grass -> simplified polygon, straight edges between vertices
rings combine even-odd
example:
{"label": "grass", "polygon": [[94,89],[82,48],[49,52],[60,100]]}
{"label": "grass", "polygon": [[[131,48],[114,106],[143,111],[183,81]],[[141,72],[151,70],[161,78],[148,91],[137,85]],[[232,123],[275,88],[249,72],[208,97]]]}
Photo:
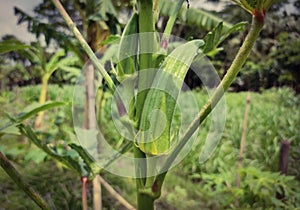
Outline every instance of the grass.
{"label": "grass", "polygon": [[[261,198],[247,187],[258,183],[260,177],[251,181],[244,180],[245,187],[241,190],[232,188],[234,183],[224,182],[227,176],[234,180],[242,128],[242,124],[245,105],[246,93],[226,93],[226,109],[227,115],[225,127],[221,141],[213,156],[204,164],[199,164],[198,158],[201,145],[193,147],[187,157],[167,175],[161,198],[157,202],[158,209],[192,209],[235,208],[228,203],[237,192],[244,198],[244,208],[264,207],[268,201],[266,197]],[[299,191],[292,189],[300,183],[299,154],[300,137],[299,133],[300,117],[300,99],[289,88],[267,90],[259,93],[251,93],[251,104],[247,135],[244,167],[252,173],[248,167],[255,167],[261,173],[271,174],[278,171],[278,159],[280,142],[285,139],[291,142],[289,174],[294,177],[294,181],[282,180],[286,188],[290,190],[289,198],[293,198]],[[7,154],[28,181],[48,199],[52,201],[60,209],[81,209],[80,186],[80,179],[59,164],[48,158],[41,157],[38,164],[32,161],[38,159],[33,154],[31,158],[26,157],[25,151],[29,154],[36,149],[28,144],[27,140],[19,137],[6,135],[1,137],[0,150]],[[68,135],[72,132],[71,107],[65,107],[47,112],[45,120],[47,131],[44,136],[50,141],[63,141],[68,142]],[[39,86],[17,88],[11,92],[0,92],[0,106],[6,111],[14,115],[31,103],[38,100]],[[1,209],[32,209],[33,203],[15,185],[4,172],[0,169],[0,191],[5,196],[0,197]],[[135,204],[135,185],[134,180],[126,178],[120,178],[106,172],[104,176],[130,203]],[[50,85],[48,99],[67,101],[71,100],[73,87],[69,86],[59,87],[55,85]],[[122,209],[103,189],[105,209]],[[119,139],[112,126],[113,122],[103,119],[107,133],[113,139]],[[199,131],[199,140],[204,140],[208,130],[209,119]],[[202,105],[205,95],[200,91],[194,92],[197,100]],[[258,201],[252,199],[251,194],[259,197]],[[105,116],[107,120],[109,113],[106,106]],[[295,199],[294,204],[300,206],[299,200]],[[209,180],[213,180],[214,186],[209,186]],[[217,185],[218,180],[223,183]]]}

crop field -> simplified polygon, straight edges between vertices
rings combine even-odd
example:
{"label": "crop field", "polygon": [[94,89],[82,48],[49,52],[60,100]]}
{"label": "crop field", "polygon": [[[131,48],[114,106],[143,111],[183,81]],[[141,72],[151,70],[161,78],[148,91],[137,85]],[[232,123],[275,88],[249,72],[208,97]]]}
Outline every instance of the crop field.
{"label": "crop field", "polygon": [[[300,180],[299,157],[300,137],[299,133],[300,117],[300,100],[291,89],[285,88],[267,90],[260,93],[251,92],[249,112],[242,166],[238,167],[241,140],[247,92],[231,93],[226,93],[226,121],[221,140],[210,158],[203,164],[199,163],[199,154],[209,129],[210,117],[200,129],[195,145],[184,159],[168,173],[161,197],[156,203],[157,209],[234,209],[236,197],[239,197],[239,206],[244,209],[264,209],[289,208],[296,209],[300,204]],[[15,130],[11,130],[11,134],[2,135],[0,149],[12,160],[15,167],[23,174],[25,179],[46,198],[49,203],[64,209],[81,209],[81,185],[80,178],[60,162],[54,160],[24,137],[19,135],[14,135]],[[73,128],[71,106],[67,105],[46,112],[43,126],[39,134],[40,139],[56,146],[57,153],[67,152],[66,146],[76,140]],[[7,113],[14,116],[31,107],[38,101],[39,86],[30,86],[23,88],[16,88],[12,91],[2,92],[0,97],[1,115],[1,124],[5,125]],[[2,209],[32,209],[33,203],[2,170],[0,174],[1,190],[0,204]],[[105,171],[100,174],[131,204],[136,205],[135,194],[135,181],[131,178],[118,177]],[[103,101],[104,110],[98,123],[106,137],[113,142],[121,139],[115,129],[112,121],[108,118],[111,96],[106,92]],[[63,86],[51,85],[49,89],[48,100],[63,101],[67,102],[72,100],[73,86]],[[279,160],[280,146],[283,140],[290,142],[288,177],[279,174]],[[103,209],[119,209],[123,208],[110,193],[103,189]],[[195,90],[193,94],[200,105],[207,97],[204,92]],[[284,192],[286,201],[283,203],[276,198],[276,192]],[[240,182],[238,187],[236,182],[238,174],[240,174]],[[27,120],[25,124],[33,124],[34,120]],[[87,202],[91,203],[90,197]],[[71,151],[68,155],[72,156]]]}

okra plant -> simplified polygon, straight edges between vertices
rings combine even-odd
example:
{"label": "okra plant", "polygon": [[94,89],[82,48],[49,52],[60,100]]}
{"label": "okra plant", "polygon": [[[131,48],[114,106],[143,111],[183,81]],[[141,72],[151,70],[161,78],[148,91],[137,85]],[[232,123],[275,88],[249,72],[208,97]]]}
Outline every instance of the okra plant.
{"label": "okra plant", "polygon": [[[176,131],[172,127],[177,98],[185,76],[192,63],[197,56],[207,54],[216,49],[226,35],[222,30],[222,24],[218,26],[202,40],[193,40],[179,46],[168,54],[167,50],[172,29],[180,9],[185,1],[178,0],[176,10],[169,19],[164,34],[160,37],[156,34],[155,25],[159,8],[159,0],[137,0],[136,10],[125,28],[123,35],[119,44],[119,52],[128,52],[128,56],[117,62],[115,72],[118,82],[126,86],[126,78],[133,77],[132,82],[136,84],[124,89],[131,97],[126,101],[117,87],[87,45],[72,22],[63,11],[58,1],[53,0],[56,6],[60,9],[68,24],[80,41],[115,96],[118,106],[120,117],[127,116],[128,131],[134,152],[138,209],[154,209],[154,201],[160,197],[162,186],[166,175],[170,167],[183,148],[189,141],[199,126],[213,110],[233,81],[245,62],[264,24],[265,15],[274,0],[232,0],[252,15],[252,23],[249,31],[229,69],[209,99],[181,137],[176,136]],[[157,157],[163,157],[165,161],[161,162],[151,161]],[[132,36],[131,41],[124,41],[124,36]],[[234,27],[229,33],[235,31],[239,27]]]}
{"label": "okra plant", "polygon": [[[123,176],[132,176],[136,178],[137,201],[137,208],[141,210],[154,209],[154,203],[160,196],[166,174],[188,144],[201,124],[216,107],[221,100],[224,92],[228,89],[245,62],[263,27],[266,13],[274,0],[232,0],[252,15],[252,22],[248,33],[226,74],[218,84],[201,110],[195,114],[195,118],[191,120],[189,125],[182,129],[177,126],[174,118],[178,109],[178,101],[180,97],[180,92],[187,72],[195,62],[203,60],[206,55],[213,55],[219,50],[218,46],[233,32],[243,29],[246,23],[240,23],[225,31],[221,22],[202,39],[197,39],[184,43],[180,42],[172,44],[170,41],[172,28],[180,11],[183,6],[189,7],[189,2],[185,0],[176,0],[177,5],[169,19],[163,34],[159,34],[155,28],[159,15],[159,0],[137,0],[134,11],[123,32],[122,37],[118,40],[117,61],[111,66],[111,70],[118,80],[115,82],[88,45],[58,0],[53,0],[53,2],[78,40],[112,93],[118,113],[117,121],[122,128],[122,134],[128,142],[120,151],[109,150],[110,146],[100,141],[101,152],[99,155],[95,149],[97,145],[93,142],[80,142],[85,149],[75,144],[70,145],[80,156],[84,163],[90,179],[103,169],[110,171],[116,158],[122,158],[123,153],[133,151],[131,156],[126,156],[123,163],[128,162],[134,163],[134,173],[124,171]],[[30,128],[22,125],[18,126],[22,133],[32,139],[35,144],[52,156],[58,159],[82,175],[82,166],[70,157],[57,156],[46,146],[39,142]],[[79,139],[83,138],[97,142],[97,132],[93,131],[89,133],[75,127]],[[212,146],[204,147],[205,153],[201,158],[205,161],[216,145],[214,141]],[[82,101],[82,98],[75,98],[75,102]],[[80,89],[76,89],[75,95],[79,93]]]}

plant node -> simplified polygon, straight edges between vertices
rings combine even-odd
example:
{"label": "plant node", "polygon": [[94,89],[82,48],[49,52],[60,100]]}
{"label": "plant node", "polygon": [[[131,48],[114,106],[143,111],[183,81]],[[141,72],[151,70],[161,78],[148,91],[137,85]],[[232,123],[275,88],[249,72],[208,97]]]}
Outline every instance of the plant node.
{"label": "plant node", "polygon": [[265,10],[260,10],[262,11],[254,9],[252,13],[254,17],[258,22],[263,23],[264,23],[265,13],[266,13]]}

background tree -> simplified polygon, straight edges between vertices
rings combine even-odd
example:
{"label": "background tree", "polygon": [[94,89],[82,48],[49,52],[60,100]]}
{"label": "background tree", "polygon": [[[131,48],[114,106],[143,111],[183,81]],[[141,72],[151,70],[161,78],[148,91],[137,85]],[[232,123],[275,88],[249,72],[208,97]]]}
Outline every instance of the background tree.
{"label": "background tree", "polygon": [[[39,99],[39,104],[44,104],[47,99],[47,95],[48,83],[53,73],[58,70],[61,70],[69,72],[76,76],[78,76],[80,72],[79,68],[80,62],[76,56],[67,56],[63,49],[58,50],[56,53],[50,53],[38,42],[32,42],[30,47],[22,49],[20,48],[26,44],[24,44],[18,40],[12,38],[14,37],[8,37],[10,38],[1,42],[1,48],[8,48],[13,45],[16,46],[20,46],[19,50],[9,52],[10,63],[16,60],[17,63],[10,68],[5,68],[5,66],[2,66],[3,70],[8,69],[8,70],[16,68],[20,72],[25,72],[25,75],[29,78],[34,78],[41,82],[41,89]],[[40,112],[36,120],[35,124],[35,128],[41,128],[43,119],[44,112]],[[23,77],[21,81],[25,81]]]}
{"label": "background tree", "polygon": [[[1,70],[0,75],[0,80],[1,84],[0,87],[1,91],[7,89],[5,88],[12,89],[14,85],[23,86],[21,85],[35,84],[35,79],[32,73],[32,69],[30,65],[30,62],[23,56],[14,51],[10,51],[4,54],[1,54],[0,61],[0,66]],[[14,43],[21,43],[15,36],[11,35],[7,35],[2,37],[1,43],[5,43],[4,42],[13,44]]]}

